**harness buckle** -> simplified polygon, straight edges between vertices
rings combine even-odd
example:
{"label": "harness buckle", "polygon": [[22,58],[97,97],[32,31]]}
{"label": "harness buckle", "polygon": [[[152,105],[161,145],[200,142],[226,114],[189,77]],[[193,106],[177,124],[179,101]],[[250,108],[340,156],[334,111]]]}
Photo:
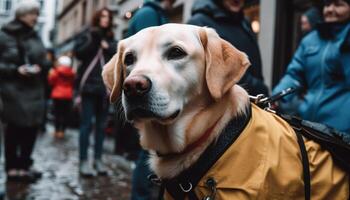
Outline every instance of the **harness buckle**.
{"label": "harness buckle", "polygon": [[259,94],[255,96],[253,96],[249,95],[249,97],[255,104],[259,104],[267,100],[267,96],[266,98],[264,94]]}
{"label": "harness buckle", "polygon": [[265,110],[270,112],[275,113],[273,103],[277,101],[285,96],[295,92],[298,89],[291,87],[269,97],[267,97],[263,94],[258,94],[257,96],[253,96],[249,95],[250,101],[252,102],[261,108]]}

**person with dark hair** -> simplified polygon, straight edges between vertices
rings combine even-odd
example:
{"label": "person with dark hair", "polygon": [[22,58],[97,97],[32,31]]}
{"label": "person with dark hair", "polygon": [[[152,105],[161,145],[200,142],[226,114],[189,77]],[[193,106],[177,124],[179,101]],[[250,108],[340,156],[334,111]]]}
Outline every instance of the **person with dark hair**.
{"label": "person with dark hair", "polygon": [[[131,36],[143,29],[149,27],[162,25],[168,23],[169,21],[167,17],[166,12],[171,10],[173,5],[176,0],[155,0],[153,1],[147,0],[139,10],[135,14],[131,20],[129,24],[128,32],[128,36]],[[137,161],[136,166],[133,172],[132,185],[131,200],[152,200],[152,192],[151,188],[152,184],[147,178],[151,173],[147,161],[149,155],[146,150],[141,150]],[[135,130],[133,134],[136,135],[136,130]]]}
{"label": "person with dark hair", "polygon": [[326,0],[323,10],[324,23],[319,24],[316,29],[308,34],[303,38],[290,63],[285,74],[273,91],[273,95],[287,88],[293,87],[297,89],[297,92],[286,96],[282,99],[282,102],[288,102],[294,98],[299,98],[301,103],[297,106],[297,114],[304,119],[325,124],[348,134],[343,137],[350,138],[350,112],[346,109],[350,107],[350,0]]}
{"label": "person with dark hair", "polygon": [[46,50],[40,38],[34,29],[39,15],[40,4],[35,1],[22,1],[17,6],[15,12],[15,19],[3,26],[0,32],[0,73],[1,97],[3,101],[3,112],[2,116],[6,125],[5,132],[5,160],[7,176],[8,180],[15,180],[32,182],[41,177],[41,173],[34,171],[31,167],[33,163],[31,156],[38,131],[44,119],[45,103],[45,82],[48,71],[52,64],[45,58]]}
{"label": "person with dark hair", "polygon": [[[77,40],[75,47],[75,56],[82,62],[77,71],[76,89],[79,93],[79,96],[75,102],[81,102],[81,123],[80,128],[79,151],[80,164],[79,171],[82,176],[94,176],[96,173],[100,175],[106,175],[107,171],[102,161],[105,122],[106,120],[108,109],[108,103],[107,92],[101,76],[103,66],[114,54],[116,50],[116,42],[114,39],[114,34],[112,30],[113,26],[113,16],[111,11],[106,8],[102,8],[94,14],[91,27],[88,32]],[[95,122],[94,165],[93,163],[94,168],[91,167],[88,158],[89,137],[92,126],[93,117]]]}
{"label": "person with dark hair", "polygon": [[315,29],[317,24],[322,22],[322,16],[319,10],[315,7],[311,7],[303,13],[300,19],[301,21],[301,31],[303,35],[305,35]]}
{"label": "person with dark hair", "polygon": [[242,87],[246,89],[250,95],[264,94],[268,95],[268,89],[264,82],[262,71],[262,66],[260,53],[255,34],[252,29],[250,23],[244,18],[243,7],[246,0],[198,0],[193,4],[192,11],[192,16],[187,23],[192,25],[205,26],[215,29],[219,36],[227,41],[241,51],[247,54],[251,63],[251,65],[239,83]]}

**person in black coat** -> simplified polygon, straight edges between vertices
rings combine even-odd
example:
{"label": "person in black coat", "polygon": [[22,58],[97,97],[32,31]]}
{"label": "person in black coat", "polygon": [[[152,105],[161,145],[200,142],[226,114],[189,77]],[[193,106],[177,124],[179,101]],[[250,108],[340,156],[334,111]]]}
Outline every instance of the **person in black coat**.
{"label": "person in black coat", "polygon": [[267,87],[264,83],[264,80],[262,74],[262,66],[260,53],[255,34],[252,30],[249,22],[245,19],[242,8],[244,4],[244,0],[235,1],[231,0],[198,0],[193,4],[192,11],[192,16],[187,23],[192,25],[205,26],[215,29],[219,36],[229,42],[238,49],[244,52],[248,55],[251,65],[239,83],[243,87],[247,90],[250,95],[264,94],[268,96],[268,91]]}
{"label": "person in black coat", "polygon": [[[101,76],[103,65],[115,54],[117,42],[114,39],[114,34],[112,30],[113,20],[112,12],[106,8],[102,8],[95,13],[92,22],[92,26],[86,34],[78,38],[75,47],[75,55],[81,62],[77,72],[76,88],[80,95],[81,99],[81,113],[80,136],[79,144],[80,150],[79,152],[80,164],[79,170],[81,175],[86,176],[92,176],[96,174],[96,172],[101,175],[106,174],[106,169],[101,160],[103,151],[104,131],[108,108],[108,103],[107,92]],[[89,165],[88,158],[89,137],[91,130],[93,117],[95,120],[94,169]]]}
{"label": "person in black coat", "polygon": [[37,133],[43,121],[45,112],[45,82],[47,73],[51,65],[49,61],[45,59],[46,51],[40,38],[34,29],[39,13],[40,4],[34,1],[24,1],[18,4],[15,13],[15,19],[3,26],[0,32],[0,73],[1,97],[3,101],[3,120],[6,125],[5,134],[5,150],[6,168],[8,180],[26,180],[33,181],[40,176],[40,173],[33,171],[31,168],[33,161],[31,157]]}

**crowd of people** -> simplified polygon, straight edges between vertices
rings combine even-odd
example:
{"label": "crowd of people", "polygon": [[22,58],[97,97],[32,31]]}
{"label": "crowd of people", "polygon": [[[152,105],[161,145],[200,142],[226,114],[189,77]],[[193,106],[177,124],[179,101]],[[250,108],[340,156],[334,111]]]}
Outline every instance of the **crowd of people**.
{"label": "crowd of people", "polygon": [[[57,60],[46,58],[47,52],[34,28],[39,14],[39,4],[34,1],[23,1],[17,5],[14,19],[2,27],[0,33],[0,102],[0,132],[4,122],[6,172],[8,180],[32,181],[40,178],[41,173],[32,169],[33,161],[31,157],[37,133],[44,122],[46,109],[46,82],[50,87],[50,97],[53,101],[55,119],[54,123],[55,131],[54,136],[58,139],[63,138],[68,122],[69,116],[73,106],[80,109],[79,158],[80,162],[79,171],[82,176],[87,177],[107,174],[102,158],[105,126],[109,104],[108,95],[101,76],[102,67],[116,52],[117,41],[114,37],[112,12],[107,8],[99,9],[93,17],[90,28],[76,40],[72,54],[59,56]],[[302,15],[301,20],[302,39],[282,79],[272,90],[272,95],[293,86],[296,92],[283,98],[277,105],[280,111],[297,115],[308,120],[326,124],[343,132],[346,137],[350,138],[350,115],[345,108],[350,104],[350,0],[324,0],[323,9],[311,8]],[[193,5],[191,18],[187,22],[188,24],[211,27],[224,39],[248,55],[251,65],[239,83],[252,95],[262,94],[270,95],[262,74],[262,62],[256,36],[243,12],[245,0],[196,0]],[[123,151],[122,145],[131,144],[134,155],[137,159],[132,180],[132,200],[151,199],[151,186],[146,177],[150,172],[146,161],[149,153],[137,145],[137,130],[121,118],[117,118],[117,149]],[[167,15],[174,5],[175,0],[147,0],[129,22],[128,37],[147,27],[161,25],[169,22]],[[93,126],[95,130],[94,156],[93,163],[88,155],[89,136]],[[77,71],[73,69],[73,58],[80,61]]]}
{"label": "crowd of people", "polygon": [[[116,51],[116,42],[112,28],[113,18],[110,9],[104,8],[95,13],[89,30],[83,35],[77,39],[72,55],[60,55],[56,61],[53,51],[47,51],[34,28],[39,15],[40,4],[35,1],[21,1],[15,9],[15,18],[0,29],[0,45],[4,50],[0,53],[1,107],[1,120],[5,125],[4,129],[5,141],[5,165],[7,180],[32,182],[41,177],[41,173],[32,168],[33,162],[31,157],[38,132],[42,130],[47,110],[47,96],[51,98],[53,102],[54,124],[55,128],[54,137],[62,140],[68,125],[73,105],[79,109],[80,115],[79,156],[80,163],[79,170],[80,174],[85,177],[108,174],[102,160],[106,120],[109,103],[108,95],[101,76],[102,68]],[[88,157],[89,135],[93,126],[95,130],[94,155],[93,163]],[[73,58],[81,61],[77,71],[73,69]],[[47,95],[47,85],[51,94]]]}

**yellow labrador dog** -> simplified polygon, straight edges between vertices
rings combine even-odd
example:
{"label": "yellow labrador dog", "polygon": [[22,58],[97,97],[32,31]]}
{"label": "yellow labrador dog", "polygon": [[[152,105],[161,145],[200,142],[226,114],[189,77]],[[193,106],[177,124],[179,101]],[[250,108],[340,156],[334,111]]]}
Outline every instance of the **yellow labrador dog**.
{"label": "yellow labrador dog", "polygon": [[[167,185],[165,195],[166,199],[279,199],[304,200],[303,167],[297,137],[288,124],[275,115],[250,104],[247,92],[236,84],[243,75],[250,64],[247,56],[222,39],[212,29],[188,25],[168,24],[162,26],[147,28],[119,43],[117,53],[105,66],[102,74],[106,85],[111,91],[111,101],[115,102],[120,95],[127,120],[131,121],[139,129],[141,146],[150,151],[150,166],[157,176]],[[335,165],[329,153],[312,141],[304,139],[310,165],[311,187],[311,199],[344,200],[349,198],[349,188],[348,175]],[[215,159],[206,151],[222,141],[220,137],[224,134],[232,136],[232,143]],[[200,161],[206,165],[206,160],[212,164],[196,181],[190,177],[199,172],[201,166],[195,163]],[[189,181],[185,180],[189,176]]]}

